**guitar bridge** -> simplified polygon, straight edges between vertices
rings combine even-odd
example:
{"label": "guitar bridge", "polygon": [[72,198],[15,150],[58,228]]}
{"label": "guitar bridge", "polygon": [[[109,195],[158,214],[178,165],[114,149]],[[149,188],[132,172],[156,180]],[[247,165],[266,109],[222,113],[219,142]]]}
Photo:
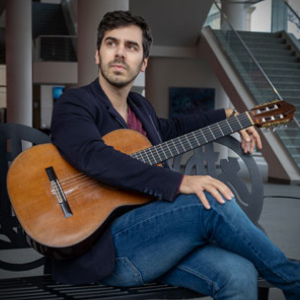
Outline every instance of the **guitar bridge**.
{"label": "guitar bridge", "polygon": [[55,195],[56,199],[62,210],[66,218],[73,216],[73,214],[70,207],[64,192],[58,179],[53,167],[49,167],[45,169],[46,172],[50,181],[51,186],[51,190],[54,195]]}

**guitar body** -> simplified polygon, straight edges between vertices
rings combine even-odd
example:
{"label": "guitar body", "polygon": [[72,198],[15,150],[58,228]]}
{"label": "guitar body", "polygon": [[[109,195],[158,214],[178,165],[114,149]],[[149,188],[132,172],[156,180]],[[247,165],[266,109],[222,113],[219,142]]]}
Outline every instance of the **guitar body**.
{"label": "guitar body", "polygon": [[[9,170],[7,181],[8,190],[12,205],[19,221],[30,240],[31,245],[38,251],[47,256],[58,258],[65,258],[79,255],[86,251],[99,237],[112,219],[129,209],[149,202],[151,197],[109,187],[83,175],[62,158],[55,146],[51,144],[44,144],[35,146],[21,153],[14,161]],[[142,135],[135,131],[122,129],[110,133],[103,138],[105,143],[126,154],[131,154],[151,146],[150,142]],[[72,213],[70,217],[65,216],[45,170],[49,167],[53,167]]]}

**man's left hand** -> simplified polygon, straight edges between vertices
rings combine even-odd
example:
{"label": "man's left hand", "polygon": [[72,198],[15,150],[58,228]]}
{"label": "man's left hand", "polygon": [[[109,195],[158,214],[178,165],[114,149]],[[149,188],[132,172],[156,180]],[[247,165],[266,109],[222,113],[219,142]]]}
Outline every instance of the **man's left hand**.
{"label": "man's left hand", "polygon": [[261,139],[256,129],[252,126],[250,127],[239,131],[239,133],[241,137],[241,146],[244,152],[245,153],[250,152],[248,153],[252,154],[256,144],[259,149],[262,149],[262,144]]}

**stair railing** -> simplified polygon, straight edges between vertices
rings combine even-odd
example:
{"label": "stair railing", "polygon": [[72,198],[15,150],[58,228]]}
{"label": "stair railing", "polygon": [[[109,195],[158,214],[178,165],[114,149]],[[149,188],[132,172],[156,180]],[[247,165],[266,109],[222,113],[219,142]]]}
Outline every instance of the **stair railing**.
{"label": "stair railing", "polygon": [[263,69],[253,54],[244,41],[240,36],[236,30],[234,29],[227,16],[224,12],[219,6],[217,2],[218,1],[214,1],[215,6],[216,6],[220,13],[223,17],[223,20],[225,20],[230,29],[234,34],[237,38],[248,54],[252,61],[256,66],[260,72],[261,74],[272,89],[274,93],[279,100],[283,100],[277,89],[275,87],[272,82],[264,71]]}
{"label": "stair railing", "polygon": [[[225,20],[230,29],[234,34],[249,56],[259,71],[262,76],[265,80],[276,96],[278,100],[283,100],[282,96],[280,94],[276,88],[259,63],[249,48],[239,34],[234,28],[228,19],[227,15],[224,12],[219,6],[217,2],[218,1],[214,1],[215,6],[216,6],[224,20]],[[294,124],[300,131],[300,125],[297,119],[294,119]],[[299,16],[294,12],[297,16],[300,20]],[[285,2],[287,1],[283,0],[281,0]]]}
{"label": "stair railing", "polygon": [[288,8],[294,15],[298,20],[300,25],[300,17],[297,13],[290,5],[286,0],[282,0]]}

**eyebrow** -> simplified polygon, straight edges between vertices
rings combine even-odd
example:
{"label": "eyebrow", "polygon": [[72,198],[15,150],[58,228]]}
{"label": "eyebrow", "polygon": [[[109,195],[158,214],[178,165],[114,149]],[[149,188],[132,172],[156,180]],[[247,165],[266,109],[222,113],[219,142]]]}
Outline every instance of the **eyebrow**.
{"label": "eyebrow", "polygon": [[[139,43],[138,43],[134,41],[128,40],[124,41],[128,44],[135,45],[139,47],[140,49],[140,47]],[[106,37],[104,41],[110,40],[114,41],[118,41],[120,40],[114,37],[109,36],[107,37]]]}

